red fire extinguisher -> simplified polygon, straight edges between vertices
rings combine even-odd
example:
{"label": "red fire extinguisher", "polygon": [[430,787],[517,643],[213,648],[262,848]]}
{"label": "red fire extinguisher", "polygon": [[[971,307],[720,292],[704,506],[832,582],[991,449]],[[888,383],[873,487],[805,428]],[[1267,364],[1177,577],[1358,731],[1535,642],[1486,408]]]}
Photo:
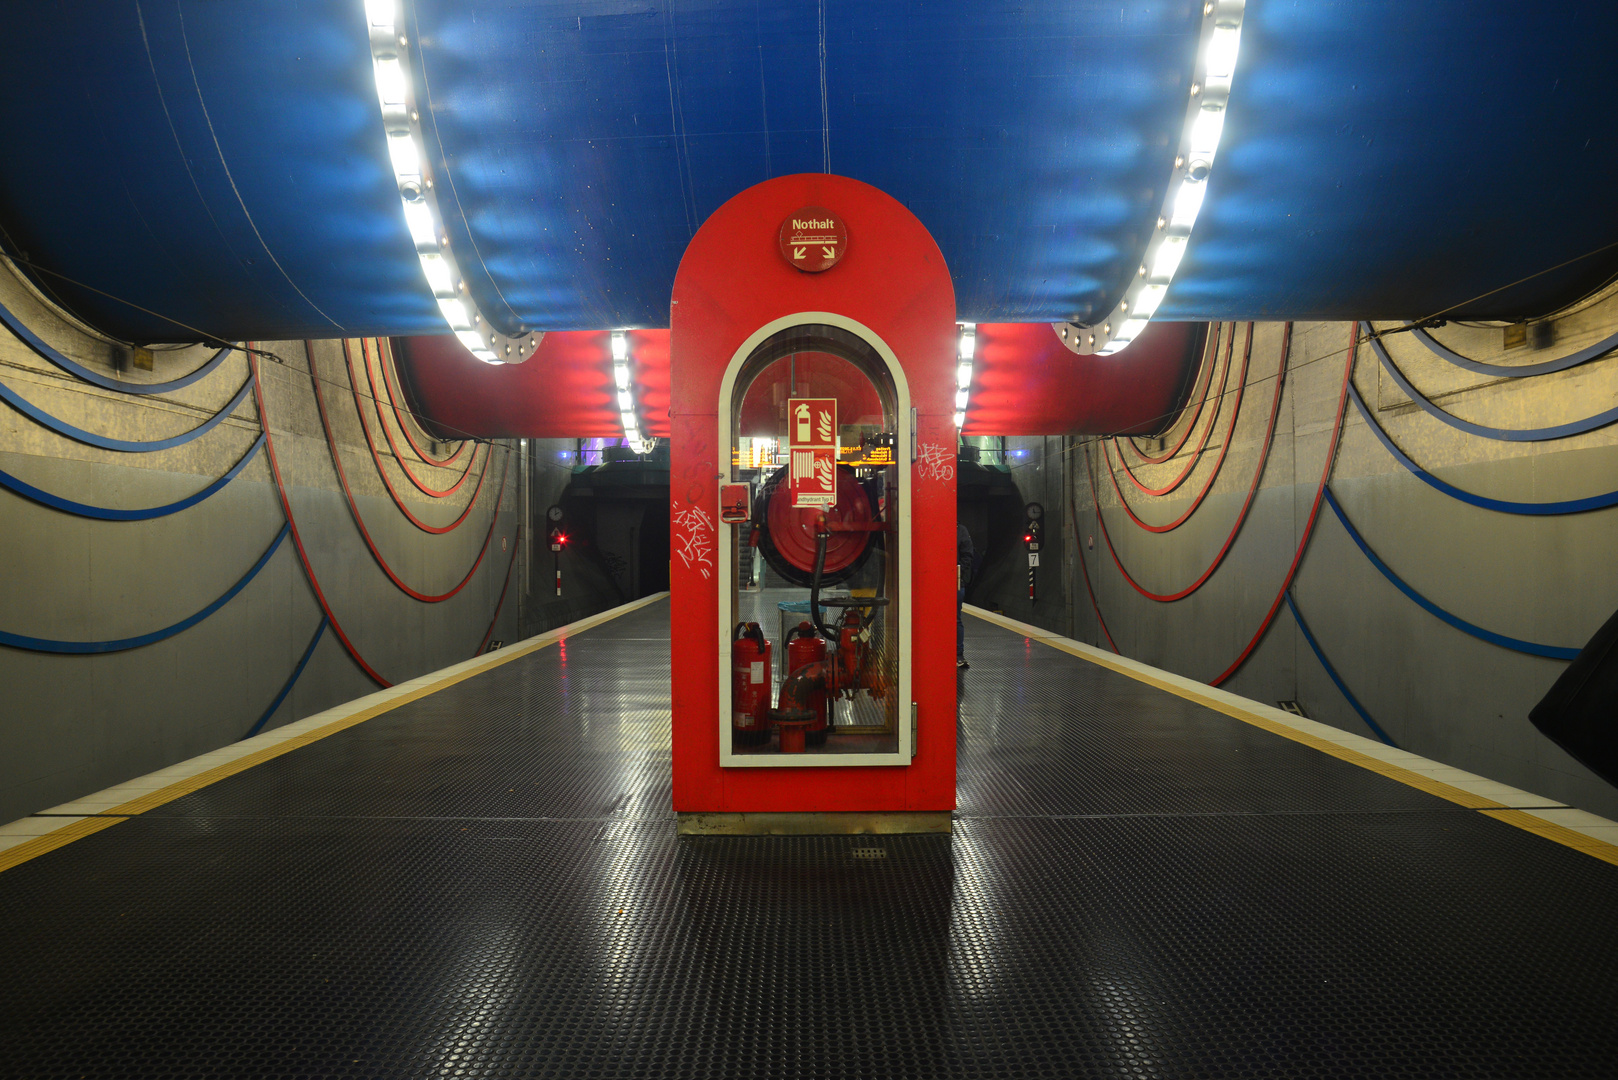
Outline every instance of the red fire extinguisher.
{"label": "red fire extinguisher", "polygon": [[758,745],[768,741],[771,680],[771,642],[765,638],[758,623],[737,623],[733,645],[733,727],[737,744],[749,746]]}
{"label": "red fire extinguisher", "polygon": [[[824,662],[827,652],[825,640],[818,636],[811,624],[806,621],[787,631],[786,640],[788,675],[794,673],[809,665]],[[828,726],[828,699],[826,691],[822,688],[814,693],[813,706],[815,718],[806,731],[806,744],[819,746],[825,743]],[[784,699],[779,706],[787,709],[787,703]]]}
{"label": "red fire extinguisher", "polygon": [[859,663],[862,626],[859,611],[847,610],[838,627],[839,639],[837,681],[839,687],[855,688],[859,687],[860,668]]}

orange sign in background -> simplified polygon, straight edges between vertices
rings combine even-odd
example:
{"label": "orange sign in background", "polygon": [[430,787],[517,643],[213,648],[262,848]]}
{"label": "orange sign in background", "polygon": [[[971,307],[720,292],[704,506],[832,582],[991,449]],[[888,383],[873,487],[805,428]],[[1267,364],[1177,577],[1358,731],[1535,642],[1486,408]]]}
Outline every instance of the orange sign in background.
{"label": "orange sign in background", "polygon": [[788,400],[789,487],[793,507],[833,507],[836,501],[837,403],[836,398],[793,398]]}

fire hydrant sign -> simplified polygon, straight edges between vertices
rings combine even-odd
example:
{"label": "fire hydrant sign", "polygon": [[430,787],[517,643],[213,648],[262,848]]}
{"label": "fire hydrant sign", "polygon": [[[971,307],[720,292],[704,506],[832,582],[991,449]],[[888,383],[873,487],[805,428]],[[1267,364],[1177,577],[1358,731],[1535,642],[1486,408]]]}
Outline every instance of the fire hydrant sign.
{"label": "fire hydrant sign", "polygon": [[789,486],[793,508],[815,507],[828,508],[835,506],[837,485],[836,468],[837,446],[837,402],[835,398],[793,398],[788,400]]}
{"label": "fire hydrant sign", "polygon": [[790,215],[781,225],[778,236],[781,254],[788,263],[801,271],[816,273],[829,269],[840,260],[847,248],[848,234],[844,223],[833,213],[821,207],[805,207]]}

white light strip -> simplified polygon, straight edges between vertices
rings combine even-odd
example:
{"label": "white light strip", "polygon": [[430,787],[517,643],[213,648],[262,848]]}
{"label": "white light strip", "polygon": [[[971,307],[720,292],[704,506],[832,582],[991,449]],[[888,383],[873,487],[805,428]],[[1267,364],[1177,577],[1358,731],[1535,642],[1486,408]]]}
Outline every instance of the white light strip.
{"label": "white light strip", "polygon": [[635,398],[630,372],[631,361],[627,331],[615,330],[610,333],[610,355],[612,360],[617,402],[625,437],[635,454],[648,454],[652,447],[652,440],[644,438],[639,428],[635,407]]}
{"label": "white light strip", "polygon": [[365,0],[364,8],[373,65],[373,75],[385,131],[388,156],[402,204],[404,218],[426,280],[443,313],[448,326],[475,357],[489,363],[520,363],[532,356],[544,334],[532,332],[508,335],[497,330],[477,308],[451,248],[428,165],[409,61],[408,40],[400,29],[405,23],[399,0]]}
{"label": "white light strip", "polygon": [[963,428],[970,395],[973,375],[976,346],[976,324],[962,322],[959,326],[958,348],[957,386],[953,419],[954,426],[958,429]]}
{"label": "white light strip", "polygon": [[387,32],[391,35],[397,20],[397,9],[395,0],[365,0],[365,6],[368,22],[371,27]]}
{"label": "white light strip", "polygon": [[1231,87],[1237,65],[1246,0],[1209,0],[1203,4],[1203,23],[1188,105],[1178,149],[1155,230],[1140,261],[1139,269],[1118,305],[1098,324],[1055,323],[1057,334],[1076,353],[1108,355],[1122,350],[1141,332],[1159,308],[1185,254],[1188,240],[1206,198],[1208,180],[1222,137]]}

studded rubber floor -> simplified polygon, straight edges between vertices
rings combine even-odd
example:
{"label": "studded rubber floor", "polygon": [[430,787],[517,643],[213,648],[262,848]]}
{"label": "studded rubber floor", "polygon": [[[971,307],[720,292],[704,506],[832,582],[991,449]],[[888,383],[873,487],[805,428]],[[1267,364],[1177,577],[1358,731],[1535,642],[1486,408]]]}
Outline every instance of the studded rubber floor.
{"label": "studded rubber floor", "polygon": [[1618,1074],[1618,868],[972,619],[961,714],[960,809],[953,838],[677,838],[670,806],[665,603],[658,603],[393,711],[0,874],[0,1074],[19,1077],[742,1077],[1612,1077]]}

